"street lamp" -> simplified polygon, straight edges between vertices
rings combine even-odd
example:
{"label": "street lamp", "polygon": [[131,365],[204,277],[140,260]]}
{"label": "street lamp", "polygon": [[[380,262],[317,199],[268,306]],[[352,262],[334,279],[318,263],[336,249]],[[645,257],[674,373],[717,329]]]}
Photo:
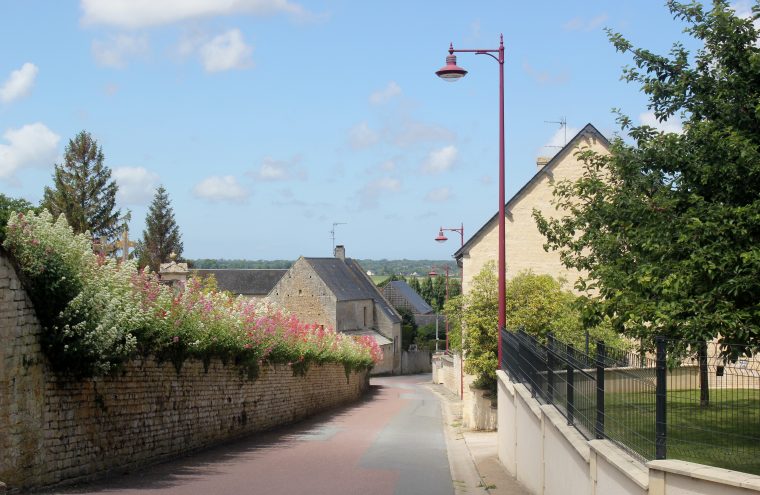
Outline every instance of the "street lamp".
{"label": "street lamp", "polygon": [[505,180],[504,129],[504,52],[503,35],[501,35],[499,49],[454,49],[452,42],[449,49],[449,54],[446,58],[446,65],[435,73],[445,81],[454,82],[466,75],[467,71],[456,65],[456,57],[454,53],[463,52],[488,55],[498,62],[500,70],[499,103],[499,225],[498,282],[498,328],[497,332],[498,358],[498,363],[497,367],[501,367],[502,360],[501,331],[505,324],[505,280],[506,274],[505,251],[505,192],[504,188]]}
{"label": "street lamp", "polygon": [[[444,266],[446,278],[446,283],[445,302],[447,302],[449,298],[449,265]],[[448,317],[445,317],[445,329],[446,345],[445,350],[447,354],[449,351],[449,326]],[[438,275],[435,271],[436,268],[442,268],[434,265],[429,273],[429,277],[434,277]],[[438,351],[438,337],[437,333],[438,323],[438,316],[436,316],[436,351]]]}
{"label": "street lamp", "polygon": [[435,237],[435,241],[440,243],[444,242],[448,240],[443,231],[449,231],[458,232],[460,235],[460,247],[462,247],[464,243],[464,233],[463,224],[458,228],[446,228],[440,227],[438,235]]}

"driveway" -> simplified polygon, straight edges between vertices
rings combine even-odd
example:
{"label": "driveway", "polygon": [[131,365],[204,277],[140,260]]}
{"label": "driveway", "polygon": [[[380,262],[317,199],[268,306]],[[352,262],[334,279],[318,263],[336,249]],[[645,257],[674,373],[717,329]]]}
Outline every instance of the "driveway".
{"label": "driveway", "polygon": [[162,494],[192,495],[197,494],[272,494],[330,494],[334,495],[349,494],[374,495],[396,494],[443,495],[454,493],[447,453],[439,398],[426,385],[431,379],[428,375],[372,378],[370,393],[359,403],[326,413],[294,425],[263,433],[179,459],[130,473],[118,474],[95,483],[66,488],[47,493],[129,495]]}

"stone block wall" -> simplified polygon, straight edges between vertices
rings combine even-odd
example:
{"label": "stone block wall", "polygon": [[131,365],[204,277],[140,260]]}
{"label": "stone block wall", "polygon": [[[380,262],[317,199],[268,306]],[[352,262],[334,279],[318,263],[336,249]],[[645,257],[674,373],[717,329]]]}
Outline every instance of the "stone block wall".
{"label": "stone block wall", "polygon": [[200,361],[186,360],[179,373],[170,362],[159,363],[151,357],[130,362],[116,376],[84,380],[67,379],[57,376],[48,369],[39,344],[40,327],[31,304],[12,267],[0,251],[0,480],[13,489],[33,488],[95,477],[116,469],[133,468],[304,418],[335,406],[357,400],[369,386],[366,372],[346,374],[343,365],[312,366],[304,377],[294,376],[290,366],[278,365],[265,367],[255,381],[243,376],[237,368],[213,360],[206,371]]}

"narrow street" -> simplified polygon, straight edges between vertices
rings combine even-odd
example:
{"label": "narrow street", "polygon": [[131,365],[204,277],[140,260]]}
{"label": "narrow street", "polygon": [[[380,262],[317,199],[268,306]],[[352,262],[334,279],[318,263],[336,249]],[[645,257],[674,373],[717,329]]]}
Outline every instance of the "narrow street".
{"label": "narrow street", "polygon": [[62,489],[48,493],[129,495],[136,494],[269,494],[355,494],[370,495],[403,494],[454,494],[454,488],[447,453],[439,398],[425,385],[431,380],[428,375],[372,378],[370,391],[360,403],[323,414],[298,424],[268,432],[135,472],[115,475],[95,483]]}

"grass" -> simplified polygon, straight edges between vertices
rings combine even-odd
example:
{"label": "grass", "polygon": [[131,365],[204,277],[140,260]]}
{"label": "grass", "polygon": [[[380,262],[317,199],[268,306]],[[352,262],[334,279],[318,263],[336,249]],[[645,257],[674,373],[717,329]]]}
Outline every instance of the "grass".
{"label": "grass", "polygon": [[[734,389],[710,389],[710,401],[708,406],[700,406],[699,390],[677,390],[668,392],[667,415],[667,457],[760,475],[760,390],[754,389],[738,388]],[[652,391],[605,394],[605,432],[607,436],[624,444],[646,459],[655,459],[655,395]],[[588,429],[592,429],[595,416],[595,406],[592,401],[577,400],[577,417]]]}
{"label": "grass", "polygon": [[371,278],[373,282],[376,286],[384,282],[390,278],[390,276],[386,275],[373,275],[369,278]]}

